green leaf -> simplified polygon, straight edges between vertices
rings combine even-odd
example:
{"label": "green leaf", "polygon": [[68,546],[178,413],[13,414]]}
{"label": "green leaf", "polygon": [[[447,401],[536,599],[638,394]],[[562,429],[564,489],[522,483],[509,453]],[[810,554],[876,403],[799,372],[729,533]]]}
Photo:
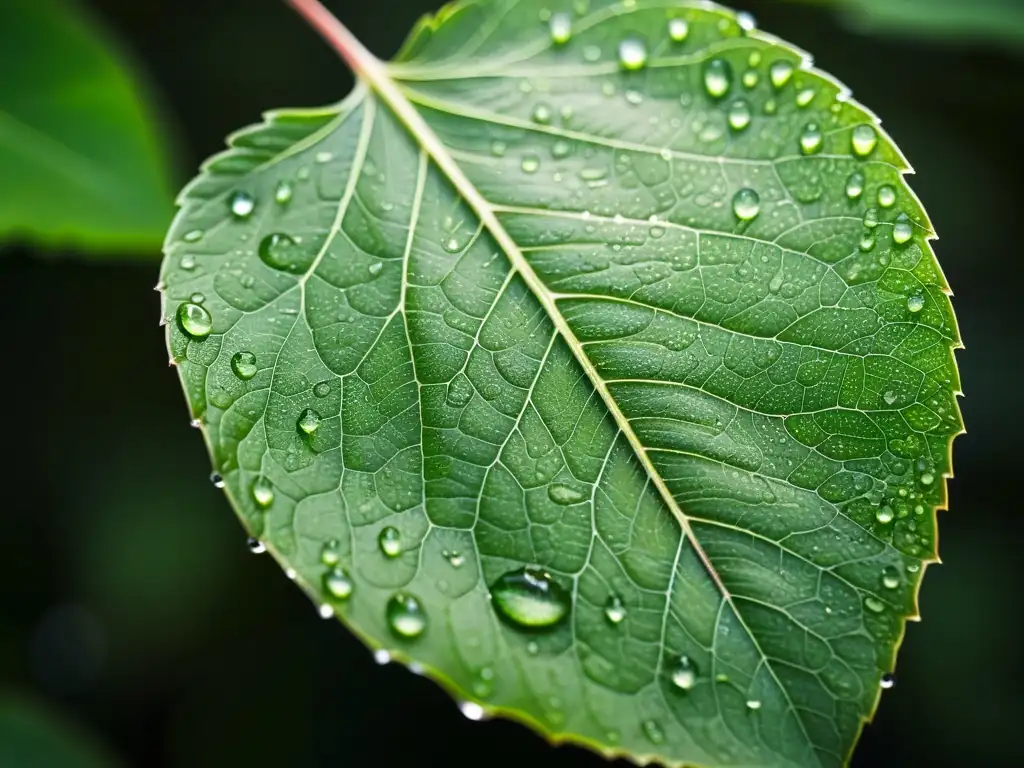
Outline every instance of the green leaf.
{"label": "green leaf", "polygon": [[0,695],[0,765],[22,768],[111,768],[118,764],[95,743],[90,734],[84,732],[76,725],[67,721],[28,699],[10,694]]}
{"label": "green leaf", "polygon": [[0,220],[0,241],[25,239],[46,246],[69,246],[101,251],[149,249],[159,246],[173,212],[169,165],[161,131],[127,60],[119,54],[100,27],[73,5],[63,0],[5,0],[0,9],[0,70],[8,75],[0,79]]}
{"label": "green leaf", "polygon": [[269,112],[264,123],[239,132],[186,189],[167,241],[162,280],[168,346],[229,497],[244,523],[329,617],[334,613],[384,657],[417,664],[461,700],[467,716],[502,715],[603,752],[688,765],[839,765],[848,757],[889,673],[926,564],[935,560],[935,509],[945,503],[951,440],[961,430],[953,350],[959,343],[947,287],[930,247],[932,226],[903,178],[909,166],[874,118],[797,51],[711,3],[480,0],[450,6],[418,24],[395,64],[383,65],[312,0],[293,0],[354,68],[361,83],[343,103],[322,110]]}

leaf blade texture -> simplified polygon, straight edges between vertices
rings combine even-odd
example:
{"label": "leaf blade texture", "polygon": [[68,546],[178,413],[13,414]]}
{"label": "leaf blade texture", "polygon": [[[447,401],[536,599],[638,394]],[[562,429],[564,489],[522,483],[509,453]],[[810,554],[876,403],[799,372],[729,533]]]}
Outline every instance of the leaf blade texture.
{"label": "leaf blade texture", "polygon": [[908,164],[871,116],[798,51],[752,28],[746,18],[710,4],[598,3],[554,9],[535,2],[478,2],[451,6],[418,25],[396,62],[385,68],[336,27],[343,54],[365,81],[336,108],[275,113],[238,135],[184,192],[162,272],[170,349],[223,481],[247,528],[282,561],[328,616],[336,613],[375,649],[422,666],[478,715],[497,713],[523,720],[551,737],[638,759],[704,765],[838,765],[844,762],[878,699],[935,543],[934,509],[944,504],[952,437],[961,430],[953,350],[959,343],[945,281],[930,249],[931,224],[903,178]]}
{"label": "leaf blade texture", "polygon": [[169,151],[153,110],[129,65],[100,26],[73,3],[62,0],[9,0],[0,11],[0,65],[8,75],[0,83],[0,172],[5,180],[0,190],[0,239],[13,241],[24,239],[47,247],[72,246],[94,251],[120,251],[154,247],[160,244],[173,213]]}

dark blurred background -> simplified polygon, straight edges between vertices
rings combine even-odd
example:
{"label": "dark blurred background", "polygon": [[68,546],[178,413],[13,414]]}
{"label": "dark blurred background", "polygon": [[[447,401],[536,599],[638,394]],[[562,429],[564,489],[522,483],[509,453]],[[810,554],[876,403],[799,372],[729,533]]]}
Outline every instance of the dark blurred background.
{"label": "dark blurred background", "polygon": [[[158,327],[157,254],[137,254],[120,262],[86,263],[70,253],[39,253],[15,246],[0,257],[0,328],[4,328],[7,445],[0,532],[0,685],[64,713],[93,732],[128,766],[398,766],[413,763],[461,768],[498,758],[540,766],[601,766],[603,760],[576,748],[551,748],[525,728],[505,722],[470,723],[435,685],[398,667],[377,668],[368,651],[336,622],[325,622],[268,557],[253,556],[224,497],[207,479],[211,468],[199,433],[189,428],[185,402]],[[854,766],[1020,765],[1024,744],[1016,730],[1024,720],[1021,631],[1024,618],[1018,416],[1021,382],[1021,217],[1024,201],[1020,156],[1024,145],[1024,49],[852,33],[825,8],[773,1],[736,0],[763,28],[815,53],[817,64],[843,81],[875,112],[918,170],[912,182],[939,230],[938,255],[951,284],[967,350],[959,353],[969,434],[956,440],[950,512],[940,513],[942,565],[929,569],[920,601],[924,623],[909,625],[894,689],[887,692],[853,759]],[[92,0],[87,6],[118,35],[159,99],[180,146],[182,182],[237,129],[270,108],[333,103],[350,89],[350,74],[328,49],[280,0]],[[378,56],[392,56],[415,20],[437,0],[336,0],[327,3]]]}

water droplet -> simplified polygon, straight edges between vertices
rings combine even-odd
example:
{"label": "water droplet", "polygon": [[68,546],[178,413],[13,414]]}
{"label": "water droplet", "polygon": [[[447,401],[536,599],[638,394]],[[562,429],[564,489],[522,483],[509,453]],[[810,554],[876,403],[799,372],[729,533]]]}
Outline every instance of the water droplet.
{"label": "water droplet", "polygon": [[863,194],[866,182],[864,174],[860,172],[855,172],[849,176],[846,185],[846,195],[851,200],[858,200]]}
{"label": "water droplet", "polygon": [[894,687],[895,683],[895,677],[892,673],[883,674],[880,680],[880,687],[885,690],[888,690]]}
{"label": "water droplet", "polygon": [[497,140],[492,142],[491,147],[491,151],[494,156],[499,157],[503,157],[507,150],[507,143]]}
{"label": "water droplet", "polygon": [[506,573],[497,579],[489,588],[494,605],[501,615],[517,626],[534,629],[551,627],[557,624],[568,614],[570,607],[569,594],[548,573],[537,567],[527,567]]}
{"label": "water droplet", "polygon": [[196,292],[191,294],[190,301],[196,304],[202,304],[205,302],[206,298],[204,294],[200,292]]}
{"label": "water droplet", "polygon": [[210,481],[215,488],[221,489],[225,487],[225,482],[222,476],[218,472],[213,472],[210,476]]}
{"label": "water droplet", "polygon": [[181,257],[180,262],[180,268],[187,271],[190,271],[195,268],[196,264],[195,258],[190,254],[186,254]]}
{"label": "water droplet", "polygon": [[883,399],[886,404],[891,406],[895,403],[897,399],[897,395],[891,390],[887,390],[883,395]]}
{"label": "water droplet", "polygon": [[280,181],[276,186],[274,198],[277,204],[284,205],[290,202],[293,194],[293,190],[291,184],[286,181]]}
{"label": "water droplet", "polygon": [[188,232],[183,235],[183,240],[188,243],[193,243],[198,241],[202,238],[204,234],[203,230],[196,229]]}
{"label": "water droplet", "polygon": [[716,99],[721,98],[730,91],[732,80],[732,71],[729,63],[721,59],[713,59],[705,66],[703,74],[705,89],[709,96]]}
{"label": "water droplet", "polygon": [[257,538],[253,537],[249,537],[247,540],[247,546],[250,552],[254,554],[260,554],[265,553],[266,549],[264,543]]}
{"label": "water droplet", "polygon": [[601,57],[601,49],[595,45],[588,45],[583,50],[583,57],[585,61],[592,63],[598,61]]}
{"label": "water droplet", "polygon": [[333,597],[339,600],[344,600],[350,597],[353,591],[354,586],[351,579],[345,570],[340,567],[336,567],[324,573],[323,580],[323,586],[325,591]]}
{"label": "water droplet", "polygon": [[322,564],[329,566],[336,566],[340,561],[340,545],[337,539],[331,539],[323,544],[321,551],[320,560]]}
{"label": "water droplet", "polygon": [[895,204],[897,195],[894,187],[890,185],[884,185],[879,188],[877,198],[878,204],[883,208],[890,208]]}
{"label": "water droplet", "polygon": [[621,41],[618,47],[618,58],[621,67],[628,71],[635,71],[643,68],[647,62],[648,56],[645,44],[637,38],[630,37]]}
{"label": "water droplet", "polygon": [[325,397],[330,394],[331,390],[330,382],[325,381],[317,383],[313,388],[313,395],[319,398]]}
{"label": "water droplet", "polygon": [[922,295],[914,295],[907,298],[907,307],[910,312],[915,314],[923,310],[925,301]]}
{"label": "water droplet", "polygon": [[300,254],[296,240],[284,233],[271,233],[262,238],[258,247],[258,254],[261,260],[268,266],[274,269],[292,271],[302,271],[297,258]]}
{"label": "water droplet", "polygon": [[793,65],[789,62],[780,60],[773,63],[769,70],[769,74],[771,82],[774,88],[778,90],[783,88],[789,82],[793,75],[794,71]]}
{"label": "water droplet", "polygon": [[540,104],[535,107],[531,117],[533,121],[539,124],[546,125],[550,124],[552,119],[552,114],[550,108],[546,105]]}
{"label": "water droplet", "polygon": [[854,154],[858,157],[864,158],[870,156],[877,146],[878,140],[877,132],[873,126],[867,124],[863,124],[855,127],[852,132],[851,143]]}
{"label": "water droplet", "polygon": [[326,620],[332,618],[335,614],[334,607],[326,603],[319,605],[318,612],[321,618]]}
{"label": "water droplet", "polygon": [[752,114],[750,106],[744,99],[738,99],[731,104],[728,115],[729,126],[736,131],[741,131],[745,129],[750,125],[752,118]]}
{"label": "water droplet", "polygon": [[552,42],[559,45],[567,43],[570,39],[572,34],[572,19],[570,13],[560,12],[552,15],[549,21],[549,29]]}
{"label": "water droplet", "polygon": [[920,568],[920,563],[907,563],[906,570],[910,573],[915,573],[919,572]]}
{"label": "water droplet", "polygon": [[262,508],[267,508],[273,503],[275,495],[273,487],[268,478],[259,475],[253,482],[251,490],[252,496],[257,505]]}
{"label": "water droplet", "polygon": [[762,704],[760,700],[754,699],[750,699],[746,701],[746,707],[749,712],[755,712],[761,709]]}
{"label": "water droplet", "polygon": [[559,140],[553,144],[551,151],[553,158],[558,159],[563,159],[569,155],[571,151],[571,146],[567,141]]}
{"label": "water droplet", "polygon": [[677,18],[673,18],[668,21],[668,33],[671,40],[677,43],[683,42],[687,39],[689,32],[689,24],[685,19]]}
{"label": "water droplet", "polygon": [[810,123],[805,126],[799,140],[801,151],[806,155],[814,154],[822,150],[823,142],[823,135],[817,124]]}
{"label": "water droplet", "polygon": [[647,720],[642,723],[642,728],[646,737],[654,744],[662,744],[665,738],[665,735],[660,725],[654,720]]}
{"label": "water droplet", "polygon": [[867,209],[865,212],[863,220],[863,224],[867,229],[872,229],[878,226],[879,221],[877,209],[872,207]]}
{"label": "water droplet", "polygon": [[236,191],[229,197],[228,202],[229,208],[233,216],[239,219],[247,219],[252,213],[255,207],[255,199],[249,194],[243,191]]}
{"label": "water droplet", "polygon": [[884,603],[878,599],[872,596],[865,597],[864,603],[868,610],[875,613],[879,613],[883,611],[885,607]]}
{"label": "water droplet", "polygon": [[893,226],[893,240],[896,244],[901,245],[905,244],[911,240],[913,235],[913,226],[909,218],[905,213],[901,213],[897,218]]}
{"label": "water droplet", "polygon": [[921,475],[920,480],[921,484],[927,486],[931,485],[934,481],[934,474],[930,472],[927,472]]}
{"label": "water droplet", "polygon": [[796,97],[796,103],[799,108],[805,108],[812,102],[816,94],[813,89],[808,88],[800,91],[799,92]]}
{"label": "water droplet", "polygon": [[451,566],[455,568],[460,568],[465,562],[465,556],[456,550],[450,550],[452,551],[445,550],[442,554]]}
{"label": "water droplet", "polygon": [[876,512],[875,516],[878,523],[883,524],[887,524],[892,522],[895,516],[893,508],[890,504],[882,504]]}
{"label": "water droplet", "polygon": [[521,162],[521,168],[524,173],[531,174],[536,173],[540,167],[540,159],[535,155],[525,155]]}
{"label": "water droplet", "polygon": [[387,526],[380,531],[378,538],[379,547],[383,554],[389,558],[394,558],[399,556],[402,552],[401,534],[394,526]]}
{"label": "water droplet", "polygon": [[399,592],[392,596],[388,602],[386,609],[386,617],[392,632],[401,637],[411,639],[419,637],[425,631],[427,624],[426,616],[418,599],[407,593]]}
{"label": "water droplet", "polygon": [[737,218],[742,221],[751,221],[759,215],[760,209],[760,199],[759,194],[754,190],[749,188],[745,188],[738,191],[733,198],[732,204],[734,213]]}
{"label": "water droplet", "polygon": [[243,381],[247,381],[253,378],[258,372],[258,368],[256,356],[252,353],[247,351],[240,351],[233,355],[230,362],[232,370],[237,377]]}
{"label": "water droplet", "polygon": [[482,706],[474,702],[468,701],[464,701],[459,704],[460,711],[466,718],[472,721],[479,721],[483,719],[485,714]]}
{"label": "water droplet", "polygon": [[368,271],[371,276],[375,276],[379,275],[382,271],[384,266],[382,262],[375,262],[368,267]]}
{"label": "water droplet", "polygon": [[582,492],[568,485],[557,483],[553,483],[548,486],[548,496],[551,501],[560,505],[570,505],[582,502],[586,497]]}
{"label": "water droplet", "polygon": [[876,238],[872,230],[866,230],[862,235],[859,243],[859,247],[862,252],[869,252],[875,248],[876,244]]}
{"label": "water droplet", "polygon": [[319,414],[310,408],[307,408],[302,411],[297,420],[296,425],[298,430],[305,435],[313,435],[317,430],[319,426],[321,418]]}
{"label": "water droplet", "polygon": [[184,333],[193,339],[200,340],[205,338],[211,334],[213,327],[213,320],[209,311],[197,303],[187,302],[181,304],[177,311],[177,318],[179,326]]}
{"label": "water droplet", "polygon": [[607,619],[612,625],[618,625],[627,617],[627,611],[620,598],[612,593],[607,600],[604,607],[604,612]]}
{"label": "water droplet", "polygon": [[682,691],[688,691],[694,686],[697,676],[697,670],[696,666],[689,657],[682,655],[671,671],[671,679],[676,688]]}
{"label": "water droplet", "polygon": [[882,577],[882,584],[887,589],[896,589],[900,583],[899,571],[894,566],[888,566],[883,570]]}

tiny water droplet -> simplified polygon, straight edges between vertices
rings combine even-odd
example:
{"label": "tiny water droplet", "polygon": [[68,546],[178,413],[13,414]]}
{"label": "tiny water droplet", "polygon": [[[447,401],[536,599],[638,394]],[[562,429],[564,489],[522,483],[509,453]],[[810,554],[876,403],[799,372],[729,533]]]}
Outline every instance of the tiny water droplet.
{"label": "tiny water droplet", "polygon": [[683,655],[679,659],[671,671],[671,679],[676,688],[682,691],[689,691],[694,686],[697,676],[697,670],[696,666],[689,657]]}
{"label": "tiny water droplet", "polygon": [[499,157],[503,157],[507,150],[507,143],[497,140],[492,142],[491,147],[491,151],[493,156]]}
{"label": "tiny water droplet", "polygon": [[750,699],[746,701],[746,707],[749,712],[755,712],[761,709],[762,704],[760,700],[754,699]]}
{"label": "tiny water droplet", "polygon": [[332,618],[335,614],[334,607],[326,603],[319,605],[318,612],[321,618],[326,620]]}
{"label": "tiny water droplet", "polygon": [[253,537],[249,537],[247,540],[247,546],[250,552],[254,554],[260,554],[265,553],[266,549],[264,543],[257,538]]}
{"label": "tiny water droplet", "polygon": [[540,159],[535,155],[525,155],[521,162],[521,168],[524,173],[531,174],[536,173],[540,167]]}
{"label": "tiny water droplet", "polygon": [[723,98],[730,91],[732,80],[732,69],[727,61],[720,59],[713,59],[705,65],[703,76],[705,89],[709,96],[715,99]]}
{"label": "tiny water droplet", "polygon": [[261,508],[267,508],[273,503],[275,496],[274,489],[268,478],[261,475],[254,479],[251,489],[252,496],[257,505]]}
{"label": "tiny water droplet", "polygon": [[774,88],[778,90],[783,88],[789,82],[793,75],[794,71],[793,65],[789,62],[780,60],[773,63],[769,69],[769,77]]}
{"label": "tiny water droplet", "polygon": [[657,721],[653,720],[647,720],[642,723],[642,728],[646,737],[654,744],[662,744],[665,738],[665,735],[661,727]]}
{"label": "tiny water droplet", "polygon": [[181,269],[188,271],[190,271],[195,268],[196,264],[195,258],[190,254],[186,254],[181,257],[179,264]]}
{"label": "tiny water droplet", "polygon": [[426,615],[418,599],[410,594],[399,592],[392,596],[388,602],[386,609],[386,618],[393,633],[403,638],[412,639],[419,637],[425,631],[427,624]]}
{"label": "tiny water droplet", "polygon": [[915,314],[920,312],[924,309],[925,301],[923,295],[913,295],[907,298],[907,307],[910,312]]}
{"label": "tiny water droplet", "polygon": [[218,472],[213,472],[210,476],[210,481],[215,488],[221,489],[225,487],[225,482],[222,476]]}
{"label": "tiny water droplet", "polygon": [[751,221],[759,215],[760,211],[760,195],[754,190],[749,188],[745,188],[738,191],[733,198],[732,204],[734,213],[737,218],[742,221]]}
{"label": "tiny water droplet", "polygon": [[310,408],[307,408],[302,411],[297,420],[296,425],[298,430],[305,435],[313,435],[318,429],[321,418],[319,414]]}
{"label": "tiny water droplet", "polygon": [[481,721],[484,717],[484,711],[482,706],[474,702],[468,701],[464,701],[459,704],[460,711],[466,718],[472,721]]}
{"label": "tiny water droplet", "polygon": [[535,108],[531,116],[532,120],[536,123],[543,125],[547,125],[551,123],[552,115],[550,108],[546,105],[542,104],[538,104]]}
{"label": "tiny water droplet", "polygon": [[863,219],[863,224],[866,228],[871,229],[877,227],[879,222],[878,213],[876,208],[871,207],[866,210]]}
{"label": "tiny water droplet", "polygon": [[501,616],[520,627],[534,629],[553,627],[566,617],[570,608],[570,599],[565,589],[546,572],[539,568],[529,566],[524,568],[506,573],[497,579],[490,588],[493,604]]}
{"label": "tiny water droplet", "polygon": [[742,77],[742,83],[745,88],[749,90],[755,88],[760,79],[757,70],[751,69],[745,72]]}
{"label": "tiny water droplet", "polygon": [[647,50],[645,44],[637,38],[633,37],[628,37],[621,41],[618,47],[618,58],[621,67],[628,71],[635,71],[641,69],[647,64],[648,56]]}
{"label": "tiny water droplet", "polygon": [[934,483],[934,474],[930,472],[927,472],[921,475],[920,480],[921,484],[928,486]]}
{"label": "tiny water droplet", "polygon": [[823,135],[817,124],[810,123],[805,126],[799,140],[801,151],[806,155],[814,154],[821,151],[823,144]]}
{"label": "tiny water droplet", "polygon": [[450,237],[444,241],[443,246],[446,252],[451,253],[458,253],[461,249],[461,244],[458,239],[454,237]]}
{"label": "tiny water droplet", "polygon": [[549,29],[552,42],[558,45],[566,44],[571,38],[572,34],[572,16],[568,13],[560,12],[552,15],[549,21]]}
{"label": "tiny water droplet", "polygon": [[353,591],[354,587],[353,583],[346,571],[339,566],[332,569],[326,572],[323,577],[323,587],[326,592],[336,599],[340,600],[344,600],[350,597]]}
{"label": "tiny water droplet", "polygon": [[252,213],[255,207],[255,199],[249,194],[243,191],[236,191],[229,197],[228,202],[229,208],[232,215],[239,219],[247,219]]}
{"label": "tiny water droplet", "polygon": [[465,556],[456,550],[445,550],[442,554],[451,566],[455,568],[460,568],[465,562]]}
{"label": "tiny water droplet", "polygon": [[816,94],[813,89],[808,88],[799,91],[796,97],[796,103],[799,108],[806,108],[813,100]]}
{"label": "tiny water droplet", "polygon": [[368,267],[368,271],[371,276],[375,276],[379,275],[382,271],[384,266],[382,262],[375,262]]}
{"label": "tiny water droplet", "polygon": [[875,613],[880,613],[884,610],[885,606],[883,602],[873,596],[869,596],[865,598],[864,603],[868,610]]}
{"label": "tiny water droplet", "polygon": [[190,299],[193,303],[198,304],[202,304],[205,302],[206,298],[204,294],[200,292],[196,292],[191,294]]}
{"label": "tiny water droplet", "polygon": [[253,378],[258,372],[258,368],[256,356],[252,353],[247,351],[241,351],[234,354],[231,359],[231,367],[234,374],[243,381],[247,381]]}
{"label": "tiny water droplet", "polygon": [[750,125],[752,118],[752,114],[750,106],[744,99],[738,99],[731,104],[728,115],[728,120],[730,127],[735,131],[741,131],[745,129]]}
{"label": "tiny water droplet", "polygon": [[277,204],[282,205],[289,203],[292,198],[293,190],[290,183],[282,180],[276,185],[274,198]]}
{"label": "tiny water droplet", "polygon": [[185,302],[180,305],[176,313],[179,326],[184,333],[193,339],[200,340],[209,336],[213,328],[213,320],[209,311],[197,303]]}
{"label": "tiny water droplet", "polygon": [[883,570],[882,577],[882,584],[887,589],[896,589],[900,583],[899,571],[894,566],[888,566]]}
{"label": "tiny water droplet", "polygon": [[323,381],[316,384],[313,388],[313,395],[319,398],[325,397],[330,394],[331,390],[330,382]]}
{"label": "tiny water droplet", "polygon": [[857,157],[865,158],[871,155],[877,146],[878,140],[877,132],[873,126],[867,124],[863,124],[855,127],[852,132],[851,139],[852,150]]}
{"label": "tiny water droplet", "polygon": [[892,506],[888,504],[882,504],[876,512],[875,516],[878,523],[883,524],[891,523],[895,516]]}
{"label": "tiny water droplet", "polygon": [[627,617],[627,610],[618,595],[611,594],[605,603],[604,612],[607,620],[613,625],[618,625]]}
{"label": "tiny water droplet", "polygon": [[568,485],[557,483],[553,483],[548,486],[548,496],[551,501],[560,505],[570,505],[582,502],[586,497],[582,492]]}
{"label": "tiny water droplet", "polygon": [[340,561],[340,545],[337,539],[331,539],[323,544],[321,551],[320,558],[321,563],[328,566],[336,566]]}
{"label": "tiny water droplet", "polygon": [[333,153],[329,151],[319,151],[315,156],[315,161],[320,164],[324,164],[330,162],[333,158]]}
{"label": "tiny water droplet", "polygon": [[671,40],[677,43],[683,42],[687,39],[689,32],[689,24],[685,19],[679,18],[673,18],[668,21],[668,33]]}
{"label": "tiny water droplet", "polygon": [[893,226],[893,241],[899,245],[903,245],[907,243],[912,239],[913,233],[913,226],[907,214],[901,213],[897,218]]}
{"label": "tiny water droplet", "polygon": [[402,550],[401,535],[397,528],[391,526],[387,526],[380,531],[378,538],[378,543],[381,551],[387,558],[395,558],[402,554]]}
{"label": "tiny water droplet", "polygon": [[895,188],[891,185],[884,185],[878,189],[877,202],[883,208],[890,208],[895,204],[897,195]]}
{"label": "tiny water droplet", "polygon": [[891,390],[887,390],[883,395],[883,399],[886,404],[891,406],[896,402],[897,398],[896,394]]}
{"label": "tiny water droplet", "polygon": [[559,140],[552,145],[551,153],[553,158],[558,159],[562,159],[568,156],[571,151],[571,146],[567,141]]}
{"label": "tiny water droplet", "polygon": [[895,677],[892,673],[883,674],[880,680],[880,687],[884,690],[888,690],[893,688],[895,684]]}
{"label": "tiny water droplet", "polygon": [[203,237],[204,231],[199,229],[195,229],[188,232],[183,235],[183,240],[188,243],[193,243],[199,241]]}
{"label": "tiny water droplet", "polygon": [[847,180],[846,187],[846,195],[851,200],[858,200],[863,194],[866,182],[864,174],[858,171],[851,174]]}

